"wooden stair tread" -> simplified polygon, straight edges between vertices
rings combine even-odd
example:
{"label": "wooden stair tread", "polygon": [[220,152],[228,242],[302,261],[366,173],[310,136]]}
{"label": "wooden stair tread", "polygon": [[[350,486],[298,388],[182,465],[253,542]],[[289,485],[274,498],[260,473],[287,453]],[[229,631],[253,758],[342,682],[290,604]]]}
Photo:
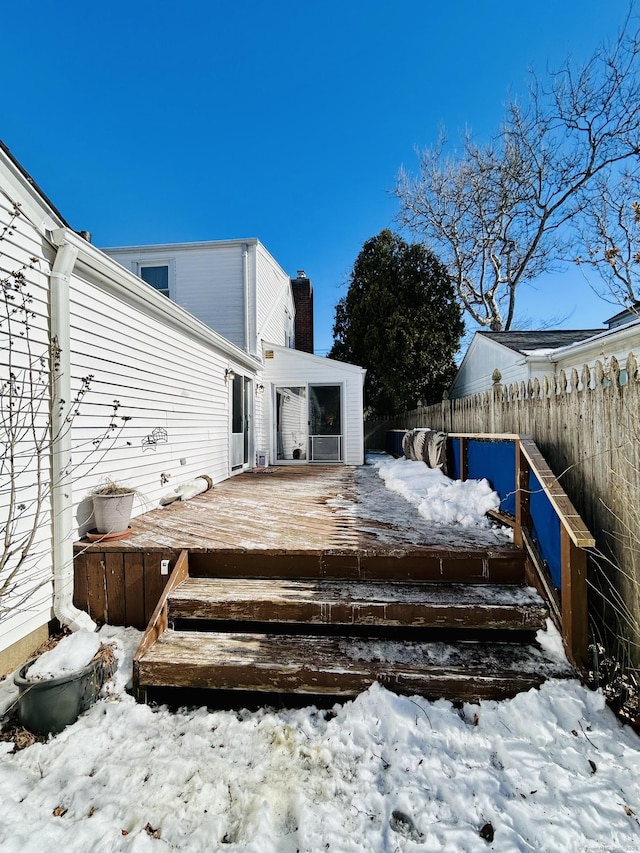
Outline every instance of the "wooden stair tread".
{"label": "wooden stair tread", "polygon": [[543,626],[549,610],[534,588],[510,585],[456,584],[433,584],[359,581],[199,578],[188,578],[172,592],[168,600],[169,619],[206,619],[216,621],[294,622],[370,625],[453,627],[459,628],[494,627],[532,630]]}
{"label": "wooden stair tread", "polygon": [[340,695],[356,695],[376,680],[396,692],[415,692],[430,697],[443,697],[464,701],[476,701],[482,698],[504,698],[540,685],[547,677],[568,677],[573,674],[568,665],[551,659],[536,645],[460,641],[456,644],[291,635],[239,634],[173,631],[169,629],[158,639],[137,663],[137,682],[140,687],[172,687]]}

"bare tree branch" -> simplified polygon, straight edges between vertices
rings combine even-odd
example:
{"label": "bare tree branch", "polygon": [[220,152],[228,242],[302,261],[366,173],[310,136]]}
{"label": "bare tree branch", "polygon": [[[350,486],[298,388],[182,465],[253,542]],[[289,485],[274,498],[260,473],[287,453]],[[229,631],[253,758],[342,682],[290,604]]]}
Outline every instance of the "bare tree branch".
{"label": "bare tree branch", "polygon": [[466,133],[459,153],[447,154],[443,133],[433,147],[420,151],[417,175],[400,172],[394,192],[401,204],[399,222],[433,245],[449,266],[462,305],[479,325],[496,330],[508,330],[514,322],[517,286],[561,266],[569,255],[569,230],[564,226],[582,216],[596,182],[607,184],[617,175],[622,164],[640,153],[640,32],[630,30],[630,14],[620,35],[612,47],[600,47],[586,64],[576,68],[569,59],[559,70],[548,73],[542,82],[532,73],[526,104],[509,103],[503,125],[493,140],[481,146]]}

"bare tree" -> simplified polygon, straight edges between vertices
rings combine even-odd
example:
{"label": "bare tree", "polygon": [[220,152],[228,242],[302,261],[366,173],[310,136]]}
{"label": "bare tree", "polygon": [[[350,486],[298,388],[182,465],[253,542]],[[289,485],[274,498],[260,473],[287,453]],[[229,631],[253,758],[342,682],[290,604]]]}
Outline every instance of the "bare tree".
{"label": "bare tree", "polygon": [[576,220],[592,200],[595,181],[607,184],[626,161],[640,153],[640,30],[631,31],[631,14],[614,45],[600,47],[586,64],[576,68],[569,59],[558,71],[548,73],[542,82],[533,73],[525,105],[512,101],[507,107],[505,120],[496,138],[481,146],[467,133],[458,152],[446,155],[444,134],[433,147],[420,152],[417,175],[400,172],[394,193],[401,202],[400,222],[431,243],[448,265],[462,305],[476,322],[495,331],[510,329],[514,320],[517,286],[561,266],[570,254],[570,231],[563,226]]}
{"label": "bare tree", "polygon": [[635,168],[622,171],[618,181],[598,180],[584,213],[580,226],[581,241],[586,253],[575,258],[575,262],[598,273],[599,286],[588,276],[589,281],[597,292],[625,307],[635,308],[640,296],[640,159],[633,164]]}

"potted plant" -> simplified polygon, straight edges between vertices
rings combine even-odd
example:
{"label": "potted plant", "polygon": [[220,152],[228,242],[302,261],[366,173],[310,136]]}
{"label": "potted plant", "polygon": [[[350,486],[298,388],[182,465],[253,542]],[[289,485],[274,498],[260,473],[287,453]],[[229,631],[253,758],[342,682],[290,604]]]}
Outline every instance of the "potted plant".
{"label": "potted plant", "polygon": [[128,532],[134,497],[139,493],[133,488],[108,479],[91,491],[91,495],[93,502],[93,513],[97,533],[100,538],[110,537],[115,538]]}

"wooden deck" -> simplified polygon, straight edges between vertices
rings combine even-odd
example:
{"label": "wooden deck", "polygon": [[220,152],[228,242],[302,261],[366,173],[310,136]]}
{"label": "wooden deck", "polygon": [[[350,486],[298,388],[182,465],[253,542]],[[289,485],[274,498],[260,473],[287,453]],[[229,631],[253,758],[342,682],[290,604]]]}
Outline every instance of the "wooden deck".
{"label": "wooden deck", "polygon": [[[130,537],[121,540],[97,542],[82,541],[75,544],[75,605],[89,612],[95,621],[145,629],[169,577],[161,572],[161,561],[168,560],[171,570],[182,550],[188,550],[191,576],[244,577],[321,577],[358,580],[396,578],[402,561],[401,577],[410,581],[440,581],[472,583],[519,583],[524,577],[524,554],[511,544],[500,544],[492,532],[434,527],[422,521],[403,498],[386,490],[375,469],[334,466],[281,467],[235,476],[191,500],[152,510],[132,520]],[[406,513],[407,523],[391,523],[384,518],[392,508],[396,519]]]}
{"label": "wooden deck", "polygon": [[[190,500],[151,510],[132,520],[130,538],[113,542],[94,543],[88,547],[88,551],[146,551],[156,549],[175,551],[186,549],[193,553],[216,551],[328,552],[352,551],[394,553],[398,550],[420,552],[427,548],[450,550],[474,550],[479,547],[489,547],[496,551],[510,551],[511,546],[497,546],[495,536],[484,531],[452,530],[422,523],[415,516],[403,527],[386,522],[368,505],[374,493],[383,494],[387,506],[394,504],[404,507],[408,515],[411,509],[403,498],[387,491],[374,469],[333,466],[296,468],[281,466],[254,473],[244,473],[217,484],[209,491]],[[364,518],[354,513],[356,501],[359,512],[369,517]]]}
{"label": "wooden deck", "polygon": [[[501,698],[540,684],[547,677],[571,672],[547,657],[534,640],[536,631],[543,628],[549,611],[539,594],[525,585],[525,552],[490,530],[473,531],[430,525],[401,497],[386,490],[374,467],[281,467],[235,476],[192,500],[149,511],[132,521],[130,537],[118,541],[76,545],[76,604],[87,608],[95,620],[147,628],[134,661],[134,688],[139,699],[148,699],[164,690],[251,691],[352,696],[376,680],[394,689],[469,701],[488,697]],[[160,560],[168,561],[173,574],[160,576]]]}

